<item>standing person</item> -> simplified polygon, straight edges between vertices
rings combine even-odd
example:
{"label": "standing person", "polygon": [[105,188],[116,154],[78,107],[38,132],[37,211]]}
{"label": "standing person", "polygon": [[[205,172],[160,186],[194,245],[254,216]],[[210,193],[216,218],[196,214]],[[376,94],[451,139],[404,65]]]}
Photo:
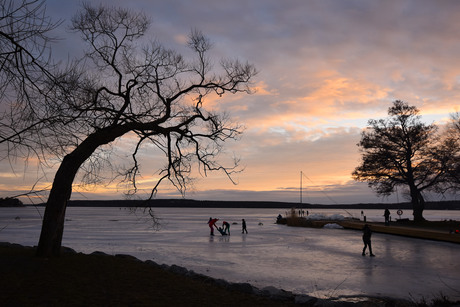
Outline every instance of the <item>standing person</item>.
{"label": "standing person", "polygon": [[385,209],[384,213],[385,221],[385,225],[388,226],[390,222],[390,211],[387,209]]}
{"label": "standing person", "polygon": [[245,219],[242,219],[242,233],[245,233],[245,231],[247,235],[248,232],[246,228],[246,223]]}
{"label": "standing person", "polygon": [[216,227],[217,229],[216,222],[219,220],[215,218],[213,220],[211,216],[208,221],[208,224],[210,228],[210,235],[213,236],[214,236],[214,227]]}
{"label": "standing person", "polygon": [[372,232],[368,224],[365,224],[364,228],[363,229],[363,234],[362,238],[364,243],[364,247],[362,252],[362,256],[365,256],[366,254],[365,252],[367,247],[369,247],[370,256],[372,257],[376,256],[372,253],[371,238]]}
{"label": "standing person", "polygon": [[222,223],[224,233],[228,234],[229,236],[230,234],[230,224],[228,222],[224,221],[223,220],[223,225]]}

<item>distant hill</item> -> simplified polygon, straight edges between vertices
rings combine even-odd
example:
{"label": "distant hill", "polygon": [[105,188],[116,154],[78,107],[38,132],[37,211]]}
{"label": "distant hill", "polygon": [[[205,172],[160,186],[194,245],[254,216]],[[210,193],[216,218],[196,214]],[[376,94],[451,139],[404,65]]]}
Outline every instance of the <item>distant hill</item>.
{"label": "distant hill", "polygon": [[[154,199],[152,200],[111,200],[107,201],[99,200],[76,200],[68,202],[68,206],[73,207],[162,207],[181,208],[179,207],[190,208],[302,208],[306,209],[311,208],[338,209],[412,209],[411,203],[396,203],[390,204],[376,203],[354,204],[335,204],[329,205],[302,203],[255,201],[212,201],[184,199]],[[426,202],[426,209],[439,210],[460,210],[460,201],[444,201],[440,202]]]}

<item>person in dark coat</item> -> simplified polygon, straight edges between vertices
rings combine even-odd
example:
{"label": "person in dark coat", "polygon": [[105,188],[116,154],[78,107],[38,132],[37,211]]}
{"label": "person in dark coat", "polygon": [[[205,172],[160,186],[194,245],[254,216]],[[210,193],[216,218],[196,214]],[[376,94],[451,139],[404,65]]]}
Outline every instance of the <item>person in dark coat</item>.
{"label": "person in dark coat", "polygon": [[228,222],[224,221],[223,222],[223,229],[224,233],[230,235],[230,224]]}
{"label": "person in dark coat", "polygon": [[248,232],[246,228],[246,223],[245,219],[242,219],[242,233],[245,233],[245,231],[247,235]]}
{"label": "person in dark coat", "polygon": [[368,224],[364,224],[366,225],[363,228],[363,234],[362,238],[364,243],[364,247],[362,252],[362,256],[365,256],[366,254],[365,252],[367,247],[369,247],[370,256],[373,257],[375,256],[372,251],[371,240],[371,238],[372,232]]}
{"label": "person in dark coat", "polygon": [[218,227],[217,229],[222,236],[226,236],[227,234],[222,227]]}
{"label": "person in dark coat", "polygon": [[385,225],[388,226],[389,226],[390,220],[390,211],[387,209],[385,209],[384,213],[385,221]]}

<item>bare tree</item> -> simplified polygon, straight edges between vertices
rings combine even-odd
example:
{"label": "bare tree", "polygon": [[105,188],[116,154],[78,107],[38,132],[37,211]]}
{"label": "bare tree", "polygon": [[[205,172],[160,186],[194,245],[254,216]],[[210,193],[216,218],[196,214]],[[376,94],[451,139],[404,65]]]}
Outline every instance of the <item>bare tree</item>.
{"label": "bare tree", "polygon": [[46,16],[44,1],[33,0],[29,1],[25,0],[20,1],[8,0],[0,0],[0,7],[0,79],[2,83],[1,91],[2,98],[7,92],[7,86],[15,86],[16,89],[23,90],[37,82],[45,75],[49,76],[48,69],[50,65],[49,56],[49,43],[55,39],[49,35],[50,31],[58,26],[61,22],[54,22]]}
{"label": "bare tree", "polygon": [[442,135],[440,135],[432,153],[433,160],[438,161],[438,168],[444,168],[446,174],[443,179],[443,182],[436,186],[436,191],[440,193],[452,192],[456,192],[460,190],[460,113],[457,112],[452,114],[445,130]]}
{"label": "bare tree", "polygon": [[[33,104],[36,97],[47,93],[40,92],[44,82],[48,82],[54,77],[50,71],[53,67],[50,58],[49,44],[55,40],[49,33],[61,23],[54,22],[46,16],[44,1],[32,0],[28,1],[0,0],[0,95],[1,99],[0,116],[0,143],[9,142],[10,150],[16,147],[20,133],[41,125],[46,119],[38,115]],[[19,117],[28,117],[28,121],[21,124],[13,122]],[[13,105],[13,108],[8,109],[7,105]]]}
{"label": "bare tree", "polygon": [[430,190],[440,192],[439,188],[445,185],[450,181],[448,175],[452,166],[452,151],[459,152],[458,142],[441,141],[437,133],[437,126],[422,124],[418,109],[402,101],[396,100],[388,110],[389,118],[369,121],[370,127],[362,133],[361,141],[358,145],[362,152],[362,161],[352,174],[356,181],[367,181],[370,187],[374,189],[378,194],[389,195],[395,191],[395,187],[400,186],[407,188],[410,196],[413,207],[414,221],[422,221],[425,203],[423,192]]}
{"label": "bare tree", "polygon": [[450,173],[451,180],[454,184],[453,188],[455,192],[460,190],[460,149],[459,151],[460,145],[460,112],[455,112],[457,113],[452,114],[451,120],[452,137],[455,141],[457,145],[457,150],[451,153],[453,160],[452,167]]}
{"label": "bare tree", "polygon": [[[208,171],[222,171],[230,177],[237,168],[237,159],[233,165],[222,165],[218,162],[225,141],[239,138],[243,127],[231,122],[227,115],[207,110],[205,99],[213,94],[221,96],[227,93],[250,92],[250,83],[256,72],[252,65],[235,60],[223,60],[217,68],[207,55],[213,44],[198,31],[191,31],[188,45],[195,55],[191,60],[187,60],[180,54],[154,41],[144,46],[142,41],[149,26],[149,20],[144,14],[118,8],[96,7],[84,3],[82,10],[72,20],[72,29],[80,34],[87,47],[85,58],[55,72],[53,80],[39,89],[46,94],[36,102],[40,116],[48,121],[38,129],[29,129],[14,139],[17,144],[39,148],[36,152],[44,162],[49,157],[58,157],[61,161],[53,182],[48,198],[37,252],[38,256],[58,255],[60,251],[67,203],[71,196],[73,182],[78,172],[85,169],[94,170],[98,168],[82,167],[91,163],[99,163],[103,153],[113,141],[129,134],[138,138],[132,152],[131,166],[123,172],[123,178],[137,191],[136,178],[141,173],[137,155],[141,149],[146,147],[159,149],[165,158],[164,167],[159,170],[160,178],[152,190],[153,195],[162,181],[168,180],[183,193],[188,183],[193,166],[196,162],[205,175]],[[27,126],[28,118],[20,118],[23,125]]]}

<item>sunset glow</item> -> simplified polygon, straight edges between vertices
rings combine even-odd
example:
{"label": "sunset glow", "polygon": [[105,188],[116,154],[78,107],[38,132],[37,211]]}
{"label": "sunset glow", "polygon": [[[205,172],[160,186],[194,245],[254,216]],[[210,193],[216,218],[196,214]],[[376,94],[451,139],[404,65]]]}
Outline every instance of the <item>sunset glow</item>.
{"label": "sunset glow", "polygon": [[[152,18],[151,37],[168,46],[181,52],[185,50],[187,36],[191,29],[199,29],[214,42],[213,58],[235,58],[254,64],[259,72],[253,84],[254,93],[209,97],[205,104],[213,109],[227,112],[231,119],[246,126],[242,139],[225,145],[227,153],[241,158],[243,171],[234,175],[236,186],[223,173],[210,173],[206,178],[195,172],[196,180],[187,192],[186,198],[213,200],[249,200],[298,202],[301,177],[304,202],[323,203],[339,203],[403,201],[401,194],[385,199],[379,198],[363,183],[354,182],[350,175],[361,159],[357,144],[368,120],[386,117],[391,102],[399,98],[420,109],[423,122],[442,124],[455,112],[460,110],[460,65],[458,59],[460,48],[460,2],[455,0],[441,1],[322,1],[237,0],[230,1],[192,0],[147,1],[93,0],[91,4],[102,4],[125,7],[144,12]],[[5,159],[0,162],[0,198],[28,192],[37,181],[36,189],[47,189],[53,180],[55,167],[39,169],[36,163]],[[54,19],[63,19],[64,23],[55,32],[60,39],[52,45],[53,55],[64,60],[79,55],[83,48],[78,36],[66,30],[72,15],[79,10],[79,1],[48,0],[47,13]],[[146,197],[159,177],[157,171],[165,162],[161,152],[153,149],[141,154],[142,177],[138,183],[139,197]],[[126,190],[115,181],[104,185],[82,188],[76,183],[72,199],[121,199]],[[128,136],[114,143],[113,162],[129,158],[130,141]],[[173,187],[163,184],[157,197],[182,197]]]}

